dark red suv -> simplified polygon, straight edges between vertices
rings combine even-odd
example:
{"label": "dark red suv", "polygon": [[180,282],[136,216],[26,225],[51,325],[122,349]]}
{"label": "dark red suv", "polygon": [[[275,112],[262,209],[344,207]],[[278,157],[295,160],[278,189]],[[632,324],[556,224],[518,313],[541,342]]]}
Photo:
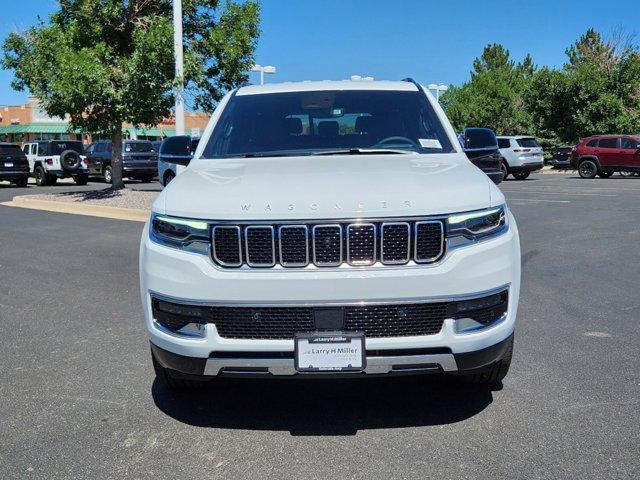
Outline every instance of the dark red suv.
{"label": "dark red suv", "polygon": [[608,178],[615,172],[640,172],[640,135],[600,135],[584,138],[571,152],[571,165],[577,169],[582,178],[593,178],[597,175],[603,178]]}

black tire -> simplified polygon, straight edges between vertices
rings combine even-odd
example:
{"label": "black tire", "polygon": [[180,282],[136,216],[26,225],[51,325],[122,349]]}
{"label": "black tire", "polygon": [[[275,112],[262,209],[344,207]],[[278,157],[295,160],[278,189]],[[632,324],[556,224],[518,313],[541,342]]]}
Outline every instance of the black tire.
{"label": "black tire", "polygon": [[166,389],[177,392],[181,391],[198,389],[203,386],[204,382],[192,381],[176,378],[171,375],[168,369],[162,366],[157,360],[152,351],[151,353],[153,366],[156,377],[159,381]]}
{"label": "black tire", "polygon": [[71,150],[64,150],[60,155],[60,163],[63,169],[64,170],[71,173],[76,172],[80,167],[82,163],[82,160],[78,152]]}
{"label": "black tire", "polygon": [[505,353],[501,359],[481,372],[462,376],[462,380],[466,383],[490,386],[494,385],[502,381],[506,376],[509,370],[512,359],[514,342],[512,336]]}
{"label": "black tire", "polygon": [[168,185],[175,177],[175,173],[172,170],[168,170],[164,175],[164,186]]}
{"label": "black tire", "polygon": [[598,175],[601,178],[608,178],[612,176],[614,172],[610,171],[605,172],[603,171],[601,172],[599,172]]}
{"label": "black tire", "polygon": [[76,184],[82,186],[87,185],[89,177],[89,175],[87,174],[80,174],[74,176],[74,180]]}
{"label": "black tire", "polygon": [[26,188],[28,184],[28,177],[25,176],[25,177],[18,179],[14,182],[15,185],[20,188]]}
{"label": "black tire", "polygon": [[509,169],[506,163],[506,162],[503,161],[500,166],[500,168],[504,175],[502,180],[506,180],[509,174]]}
{"label": "black tire", "polygon": [[113,180],[113,171],[111,166],[105,166],[103,170],[103,174],[105,182],[109,184],[112,184]]}
{"label": "black tire", "polygon": [[49,185],[48,178],[48,176],[42,166],[38,166],[34,168],[34,173],[35,181],[37,186],[45,186]]}
{"label": "black tire", "polygon": [[531,172],[525,171],[527,172],[514,172],[513,175],[516,180],[524,180],[529,177],[530,173]]}
{"label": "black tire", "polygon": [[594,160],[586,159],[581,161],[578,167],[578,172],[581,178],[589,179],[593,179],[598,173],[598,167]]}

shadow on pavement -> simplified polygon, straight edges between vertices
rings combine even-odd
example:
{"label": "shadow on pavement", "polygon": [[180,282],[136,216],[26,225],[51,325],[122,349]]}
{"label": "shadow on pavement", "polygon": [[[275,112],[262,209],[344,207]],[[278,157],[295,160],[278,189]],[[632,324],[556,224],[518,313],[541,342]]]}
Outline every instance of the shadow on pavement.
{"label": "shadow on pavement", "polygon": [[157,407],[167,415],[179,421],[193,426],[234,429],[288,431],[293,435],[355,435],[359,430],[440,425],[454,423],[470,418],[485,409],[494,400],[490,389],[467,386],[456,382],[418,376],[395,378],[336,380],[221,380],[200,390],[176,393],[168,391],[156,378],[152,386],[152,396]]}

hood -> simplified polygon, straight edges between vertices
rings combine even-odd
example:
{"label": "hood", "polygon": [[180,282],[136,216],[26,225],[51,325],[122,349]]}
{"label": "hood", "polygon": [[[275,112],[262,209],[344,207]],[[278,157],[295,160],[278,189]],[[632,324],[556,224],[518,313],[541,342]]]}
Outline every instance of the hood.
{"label": "hood", "polygon": [[483,173],[471,164],[463,154],[422,155],[410,154],[311,156],[267,158],[229,159],[202,159],[194,161],[163,190],[154,204],[154,211],[176,216],[217,220],[245,220],[330,219],[372,217],[397,217],[441,214],[485,208],[491,204],[491,182]]}

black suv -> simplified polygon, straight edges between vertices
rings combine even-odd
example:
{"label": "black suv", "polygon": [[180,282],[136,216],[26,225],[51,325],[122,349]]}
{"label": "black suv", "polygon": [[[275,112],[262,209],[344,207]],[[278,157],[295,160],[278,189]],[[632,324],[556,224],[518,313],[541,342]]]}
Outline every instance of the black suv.
{"label": "black suv", "polygon": [[[151,142],[144,140],[124,140],[122,143],[122,157],[123,177],[126,178],[138,179],[144,182],[150,182],[157,174],[157,151],[155,151]],[[113,173],[111,162],[111,156],[112,144],[111,140],[99,140],[91,144],[86,150],[91,174],[102,175],[107,183],[112,183]]]}
{"label": "black suv", "polygon": [[9,181],[19,187],[26,187],[28,182],[29,170],[29,165],[27,157],[23,153],[19,146],[11,143],[0,143],[0,181],[5,180]]}

